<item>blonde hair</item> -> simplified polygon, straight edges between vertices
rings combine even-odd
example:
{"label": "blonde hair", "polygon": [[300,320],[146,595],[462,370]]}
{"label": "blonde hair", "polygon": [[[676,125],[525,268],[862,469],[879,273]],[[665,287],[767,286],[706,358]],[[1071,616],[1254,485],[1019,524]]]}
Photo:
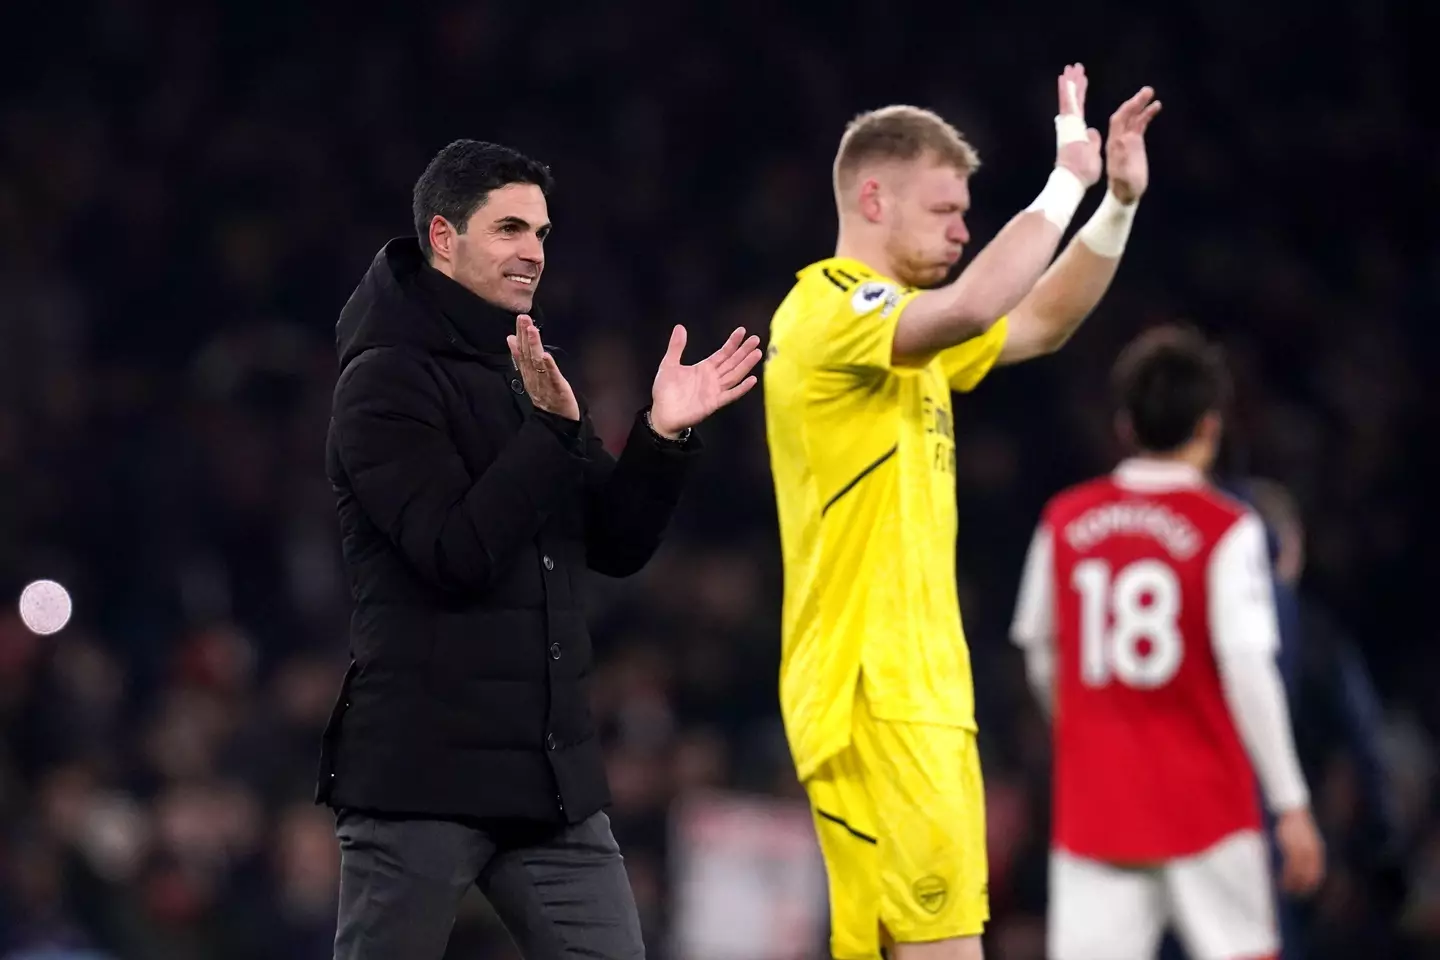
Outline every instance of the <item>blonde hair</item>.
{"label": "blonde hair", "polygon": [[847,184],[864,164],[878,160],[913,161],[928,153],[966,175],[976,172],[980,165],[978,153],[956,128],[933,111],[908,105],[892,105],[860,114],[849,123],[842,137],[834,164],[833,177],[837,191]]}

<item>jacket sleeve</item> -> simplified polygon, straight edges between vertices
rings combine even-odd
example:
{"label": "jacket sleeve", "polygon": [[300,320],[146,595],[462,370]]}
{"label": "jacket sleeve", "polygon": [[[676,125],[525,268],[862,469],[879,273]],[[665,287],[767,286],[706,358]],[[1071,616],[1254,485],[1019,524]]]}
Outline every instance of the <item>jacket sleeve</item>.
{"label": "jacket sleeve", "polygon": [[439,387],[416,359],[396,350],[374,350],[356,359],[343,373],[335,391],[334,422],[340,462],[364,512],[383,531],[417,573],[433,586],[452,591],[482,591],[491,584],[500,566],[537,533],[547,514],[583,485],[586,461],[580,449],[541,419],[531,417],[479,477],[471,476],[449,431]]}
{"label": "jacket sleeve", "polygon": [[588,566],[595,571],[615,578],[637,573],[656,552],[677,505],[691,464],[702,448],[698,434],[693,432],[684,444],[669,443],[655,436],[645,423],[643,410],[636,418],[620,458],[614,459],[590,430],[585,439],[588,456],[586,511],[586,542]]}

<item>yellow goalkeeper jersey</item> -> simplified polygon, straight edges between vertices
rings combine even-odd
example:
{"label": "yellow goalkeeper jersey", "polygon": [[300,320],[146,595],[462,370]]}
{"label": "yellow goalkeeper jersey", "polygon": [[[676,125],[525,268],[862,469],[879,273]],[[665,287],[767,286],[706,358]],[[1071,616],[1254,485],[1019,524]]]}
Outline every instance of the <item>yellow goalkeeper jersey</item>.
{"label": "yellow goalkeeper jersey", "polygon": [[917,293],[851,259],[833,258],[806,267],[774,315],[763,375],[767,436],[777,503],[784,567],[780,700],[788,738],[801,780],[849,744],[855,685],[861,681],[876,718],[975,728],[970,660],[959,612],[955,567],[956,511],[954,426],[950,392],[972,390],[993,367],[1005,342],[1007,323],[1003,318],[980,337],[944,351],[923,367],[896,367],[891,358],[896,324]]}

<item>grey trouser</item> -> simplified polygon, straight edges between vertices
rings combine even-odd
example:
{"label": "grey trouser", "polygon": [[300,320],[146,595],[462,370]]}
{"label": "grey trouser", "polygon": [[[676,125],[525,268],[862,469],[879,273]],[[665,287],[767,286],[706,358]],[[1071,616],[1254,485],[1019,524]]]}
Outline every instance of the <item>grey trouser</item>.
{"label": "grey trouser", "polygon": [[341,853],[341,880],[334,960],[442,960],[455,921],[459,902],[472,883],[479,886],[527,960],[644,960],[644,949],[635,901],[607,815],[598,812],[580,824],[559,828],[507,829],[501,834],[449,821],[378,819],[347,810],[336,821]]}

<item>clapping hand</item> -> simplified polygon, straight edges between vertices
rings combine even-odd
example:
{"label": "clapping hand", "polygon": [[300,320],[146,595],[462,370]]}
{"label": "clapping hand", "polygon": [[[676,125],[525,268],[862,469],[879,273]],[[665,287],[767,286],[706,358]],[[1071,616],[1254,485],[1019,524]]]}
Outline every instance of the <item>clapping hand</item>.
{"label": "clapping hand", "polygon": [[702,361],[692,365],[681,364],[681,356],[687,341],[687,329],[677,324],[672,333],[668,348],[660,364],[652,388],[651,426],[659,435],[675,438],[684,430],[701,422],[716,411],[741,397],[756,385],[757,378],[749,374],[762,357],[757,336],[746,337],[744,328],[737,328],[720,348]]}
{"label": "clapping hand", "polygon": [[1096,183],[1102,172],[1101,153],[1101,138],[1098,131],[1085,125],[1084,115],[1089,80],[1082,64],[1067,65],[1057,79],[1058,111],[1056,118],[1057,148],[1056,165],[1067,169],[1074,174],[1086,188]]}
{"label": "clapping hand", "polygon": [[1106,147],[1106,165],[1110,190],[1120,202],[1128,205],[1139,199],[1148,187],[1148,163],[1144,135],[1149,124],[1161,108],[1161,103],[1154,99],[1154,90],[1147,85],[1119,107],[1111,117]]}
{"label": "clapping hand", "polygon": [[519,315],[516,324],[516,333],[506,337],[510,353],[533,405],[538,409],[575,421],[580,420],[580,410],[574,391],[559,370],[554,358],[544,347],[537,327],[528,315]]}

